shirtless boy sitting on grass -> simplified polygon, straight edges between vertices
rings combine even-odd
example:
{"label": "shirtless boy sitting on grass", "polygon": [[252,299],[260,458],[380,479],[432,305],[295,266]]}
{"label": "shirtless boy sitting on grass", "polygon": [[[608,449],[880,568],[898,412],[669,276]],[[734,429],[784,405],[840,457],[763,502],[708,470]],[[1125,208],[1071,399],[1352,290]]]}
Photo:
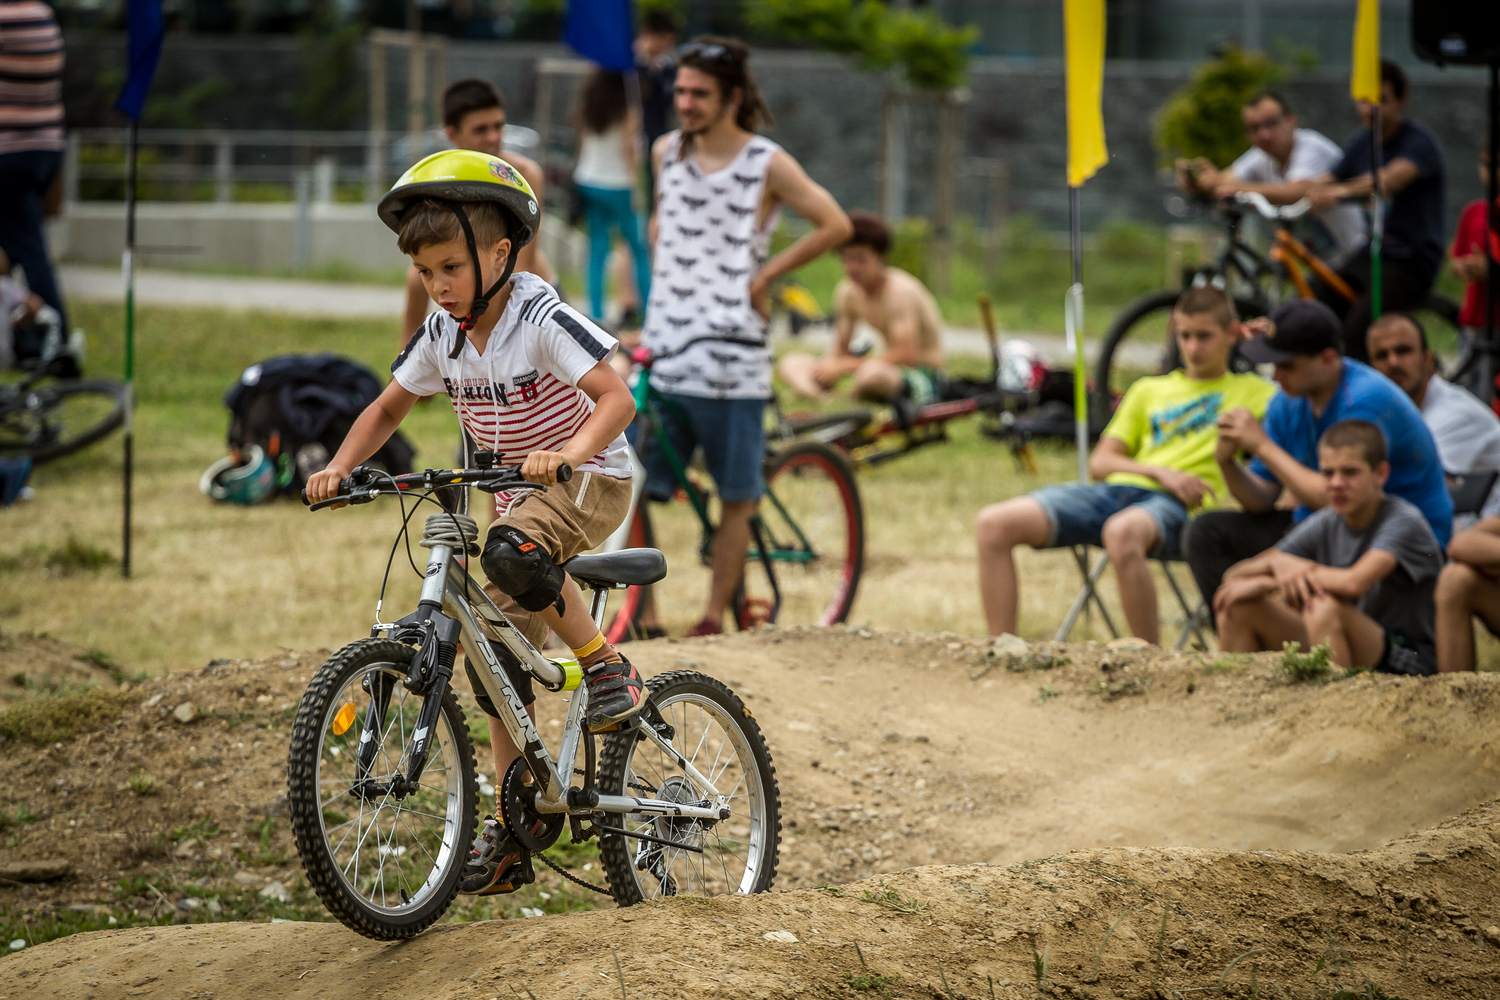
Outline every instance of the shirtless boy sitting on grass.
{"label": "shirtless boy sitting on grass", "polygon": [[1308,648],[1327,643],[1332,661],[1345,668],[1370,668],[1395,674],[1426,675],[1435,672],[1434,625],[1434,588],[1444,560],[1436,539],[1418,507],[1383,490],[1390,472],[1384,435],[1373,422],[1348,419],[1328,427],[1318,444],[1319,467],[1327,486],[1329,505],[1308,517],[1273,548],[1231,567],[1214,597],[1221,649],[1227,652],[1278,650],[1289,640]]}
{"label": "shirtless boy sitting on grass", "polygon": [[[857,211],[848,213],[854,234],[841,251],[841,261],[846,277],[835,288],[836,337],[828,355],[818,360],[807,354],[784,355],[777,368],[783,380],[800,395],[812,399],[822,398],[846,376],[853,375],[853,392],[859,399],[885,403],[902,396],[918,406],[938,400],[945,361],[941,345],[941,315],[932,294],[915,276],[885,263],[892,242],[889,228],[878,215]],[[860,357],[849,352],[857,321],[865,321],[884,339],[885,352],[877,357]]]}

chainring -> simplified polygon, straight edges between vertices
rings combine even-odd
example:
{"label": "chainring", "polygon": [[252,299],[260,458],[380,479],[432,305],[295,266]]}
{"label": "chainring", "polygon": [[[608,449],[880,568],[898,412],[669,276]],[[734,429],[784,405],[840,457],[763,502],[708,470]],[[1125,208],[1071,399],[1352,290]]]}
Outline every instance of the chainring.
{"label": "chainring", "polygon": [[558,840],[567,817],[562,813],[543,815],[534,809],[536,787],[522,780],[530,774],[525,759],[517,757],[507,768],[499,790],[498,801],[506,827],[521,845],[533,851],[544,851]]}

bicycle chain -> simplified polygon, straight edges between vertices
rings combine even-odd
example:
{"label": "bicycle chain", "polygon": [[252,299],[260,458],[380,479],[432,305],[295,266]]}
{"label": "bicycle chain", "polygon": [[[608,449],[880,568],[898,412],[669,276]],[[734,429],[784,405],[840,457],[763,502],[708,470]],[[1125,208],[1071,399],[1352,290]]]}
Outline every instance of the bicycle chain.
{"label": "bicycle chain", "polygon": [[613,895],[609,889],[591,883],[566,871],[541,852],[533,855],[566,879],[576,884],[605,895]]}
{"label": "bicycle chain", "polygon": [[[612,895],[611,890],[597,885],[572,874],[565,870],[542,853],[538,852],[534,856],[567,880],[583,887],[604,895]],[[658,790],[649,785],[632,781],[627,783],[627,787],[653,794]],[[574,774],[580,776],[586,776],[584,770],[575,767]]]}

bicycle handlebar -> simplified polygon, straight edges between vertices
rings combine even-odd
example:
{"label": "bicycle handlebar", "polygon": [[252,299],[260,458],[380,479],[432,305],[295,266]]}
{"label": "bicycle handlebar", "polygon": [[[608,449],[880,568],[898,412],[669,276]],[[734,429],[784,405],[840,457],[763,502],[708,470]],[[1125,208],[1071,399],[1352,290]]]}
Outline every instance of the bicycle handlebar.
{"label": "bicycle handlebar", "polygon": [[1241,191],[1234,194],[1234,201],[1252,208],[1264,218],[1283,221],[1292,221],[1311,211],[1311,203],[1306,197],[1292,204],[1278,206],[1274,205],[1260,192]]}
{"label": "bicycle handlebar", "polygon": [[[305,487],[300,492],[301,501],[313,511],[338,503],[359,504],[371,502],[380,495],[393,495],[412,487],[425,487],[430,490],[457,485],[471,485],[490,493],[512,488],[547,490],[545,485],[528,481],[522,477],[519,465],[482,469],[440,470],[427,469],[422,472],[392,476],[380,470],[362,466],[358,467],[340,482],[338,495],[316,503],[310,503]],[[558,483],[570,482],[574,469],[565,463],[555,471]]]}

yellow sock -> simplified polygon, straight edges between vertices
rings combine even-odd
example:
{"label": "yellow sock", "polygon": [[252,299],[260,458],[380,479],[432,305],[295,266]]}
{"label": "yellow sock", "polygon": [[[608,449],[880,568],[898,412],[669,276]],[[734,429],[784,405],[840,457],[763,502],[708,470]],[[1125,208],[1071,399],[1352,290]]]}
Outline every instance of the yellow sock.
{"label": "yellow sock", "polygon": [[571,650],[581,666],[586,667],[599,662],[617,662],[622,658],[606,640],[602,632],[596,632],[594,637],[582,646]]}

